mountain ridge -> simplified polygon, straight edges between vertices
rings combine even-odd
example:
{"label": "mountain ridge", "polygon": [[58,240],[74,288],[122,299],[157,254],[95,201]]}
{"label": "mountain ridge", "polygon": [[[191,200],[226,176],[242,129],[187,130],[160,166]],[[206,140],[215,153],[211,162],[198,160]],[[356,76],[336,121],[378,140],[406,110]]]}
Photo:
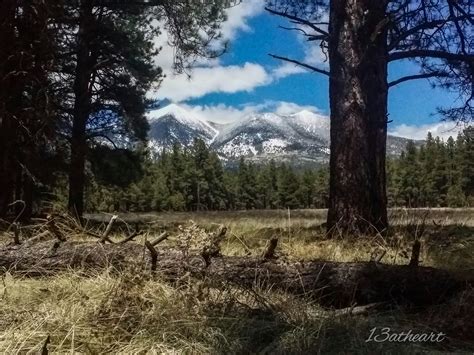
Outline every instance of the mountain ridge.
{"label": "mountain ridge", "polygon": [[[229,163],[235,162],[242,157],[257,163],[262,163],[272,159],[281,162],[286,162],[292,165],[302,165],[327,163],[329,159],[330,127],[329,117],[306,110],[287,115],[282,115],[270,112],[256,113],[249,114],[241,120],[232,123],[222,124],[208,120],[176,104],[172,104],[162,108],[148,112],[148,117],[150,125],[149,142],[152,149],[159,152],[163,149],[170,149],[174,144],[178,143],[184,146],[190,146],[195,138],[199,138],[205,141],[212,150],[216,151],[221,159]],[[387,141],[387,155],[392,156],[399,156],[404,149],[409,139],[389,135]]]}

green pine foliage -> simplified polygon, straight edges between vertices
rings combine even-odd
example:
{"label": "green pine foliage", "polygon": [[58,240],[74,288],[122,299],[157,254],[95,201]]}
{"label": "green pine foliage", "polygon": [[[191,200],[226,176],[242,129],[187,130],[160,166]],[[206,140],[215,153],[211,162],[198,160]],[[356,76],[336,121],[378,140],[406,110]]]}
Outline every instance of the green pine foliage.
{"label": "green pine foliage", "polygon": [[470,127],[464,130],[455,140],[451,137],[444,142],[439,137],[435,138],[429,133],[423,146],[417,147],[412,141],[407,145],[406,150],[399,159],[390,160],[388,164],[388,198],[391,206],[421,207],[459,207],[474,206],[474,192],[473,188],[474,174],[474,128]]}
{"label": "green pine foliage", "polygon": [[[326,166],[312,169],[298,170],[286,164],[279,164],[272,160],[268,164],[258,165],[241,158],[235,170],[226,169],[216,153],[211,151],[202,140],[196,139],[192,147],[184,148],[178,145],[153,157],[137,153],[115,152],[109,155],[103,148],[98,152],[101,157],[107,156],[107,161],[91,162],[91,181],[87,193],[87,210],[92,211],[129,211],[134,212],[157,211],[196,211],[219,210],[325,208],[329,197],[329,172]],[[474,151],[473,128],[466,130],[455,139],[450,138],[445,142],[429,134],[424,144],[420,146],[410,141],[403,154],[398,158],[389,160],[387,165],[389,206],[410,207],[457,207],[474,206]]]}

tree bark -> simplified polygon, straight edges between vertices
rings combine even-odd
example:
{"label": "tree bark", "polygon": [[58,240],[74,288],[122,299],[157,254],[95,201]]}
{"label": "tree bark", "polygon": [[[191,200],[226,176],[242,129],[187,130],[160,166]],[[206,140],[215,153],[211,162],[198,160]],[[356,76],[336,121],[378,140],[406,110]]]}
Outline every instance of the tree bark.
{"label": "tree bark", "polygon": [[0,18],[0,74],[0,218],[4,218],[7,214],[9,210],[9,206],[13,201],[15,185],[15,172],[17,147],[15,147],[15,141],[17,138],[18,121],[14,118],[21,104],[21,82],[15,74],[19,69],[16,44],[18,40],[15,29],[16,23],[16,18],[17,2],[10,0],[0,1],[0,13],[2,14]]}
{"label": "tree bark", "polygon": [[[298,295],[313,297],[324,306],[347,307],[355,303],[361,305],[377,302],[383,302],[421,306],[441,302],[469,285],[464,281],[456,280],[446,271],[425,267],[416,267],[379,264],[374,262],[348,263],[317,261],[300,262],[281,260],[264,260],[259,257],[211,257],[208,264],[199,253],[191,253],[185,257],[181,250],[159,248],[153,256],[153,267],[159,273],[159,277],[170,282],[177,282],[184,277],[191,276],[206,280],[217,285],[229,283],[243,288],[266,287]],[[149,273],[151,266],[151,255],[143,246],[136,243],[111,244],[50,240],[34,244],[26,242],[19,246],[11,246],[0,250],[0,270],[7,270],[14,275],[28,276],[32,277],[53,275],[59,272],[73,269],[85,272],[92,270],[96,272],[104,269],[121,270],[129,268],[135,272]]]}
{"label": "tree bark", "polygon": [[388,93],[387,74],[388,59],[386,21],[387,0],[333,0],[330,5],[329,48],[330,74],[331,143],[330,170],[330,191],[327,227],[329,232],[364,233],[384,230],[388,226],[387,217],[387,210],[385,160],[387,128],[387,97]]}
{"label": "tree bark", "polygon": [[85,0],[81,3],[78,35],[77,58],[74,87],[75,103],[74,101],[71,143],[71,151],[69,175],[69,192],[68,207],[70,212],[75,216],[80,218],[84,210],[85,166],[87,147],[86,128],[90,113],[91,105],[91,96],[90,83],[92,75],[92,69],[94,65],[91,53],[91,43],[93,36],[93,23],[94,19],[93,10],[93,5],[91,0]]}

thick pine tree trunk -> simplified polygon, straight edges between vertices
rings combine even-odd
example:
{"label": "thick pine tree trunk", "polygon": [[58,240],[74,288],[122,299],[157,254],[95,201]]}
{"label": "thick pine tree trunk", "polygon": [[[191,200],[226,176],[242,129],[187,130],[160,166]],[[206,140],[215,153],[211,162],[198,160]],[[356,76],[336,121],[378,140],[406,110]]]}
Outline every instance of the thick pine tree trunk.
{"label": "thick pine tree trunk", "polygon": [[0,118],[0,218],[4,218],[6,216],[9,209],[9,205],[13,200],[14,181],[13,156],[11,141],[15,134],[10,119],[7,115],[3,115]]}
{"label": "thick pine tree trunk", "polygon": [[329,49],[330,73],[331,144],[330,173],[330,195],[327,227],[330,232],[345,232],[352,233],[380,231],[387,227],[387,211],[385,162],[387,127],[387,72],[388,56],[386,34],[386,0],[332,0],[330,10],[330,44]]}
{"label": "thick pine tree trunk", "polygon": [[69,175],[69,192],[68,207],[70,211],[74,216],[81,217],[84,211],[85,165],[87,146],[86,129],[87,123],[90,113],[91,100],[90,83],[92,72],[93,63],[91,57],[91,45],[93,26],[92,0],[84,0],[81,5],[80,22],[79,26],[77,54],[77,63],[75,76],[74,89],[75,100],[74,104],[71,143],[71,153]]}
{"label": "thick pine tree trunk", "polygon": [[0,218],[5,217],[9,209],[9,204],[13,202],[15,183],[15,160],[16,152],[15,141],[17,138],[17,121],[13,118],[20,103],[21,91],[19,84],[19,80],[12,74],[18,70],[18,63],[15,56],[16,52],[15,17],[17,6],[16,1],[8,0],[0,1],[0,44]]}

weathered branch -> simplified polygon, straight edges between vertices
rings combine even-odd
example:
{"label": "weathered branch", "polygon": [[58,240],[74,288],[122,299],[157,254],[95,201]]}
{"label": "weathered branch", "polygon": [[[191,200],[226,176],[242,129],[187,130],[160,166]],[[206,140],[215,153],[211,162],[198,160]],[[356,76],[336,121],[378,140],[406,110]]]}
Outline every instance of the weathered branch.
{"label": "weathered branch", "polygon": [[19,237],[20,229],[19,224],[16,222],[15,221],[12,225],[13,232],[13,236],[14,244],[16,245],[21,245]]}
{"label": "weathered branch", "polygon": [[100,242],[103,243],[107,240],[110,233],[112,229],[114,223],[118,217],[118,215],[112,215],[112,216],[106,228],[106,229],[103,234]]}
{"label": "weathered branch", "polygon": [[269,54],[270,57],[277,59],[292,63],[318,73],[330,76],[330,72],[307,64],[296,60],[280,56],[272,54]]}
{"label": "weathered branch", "polygon": [[275,15],[289,19],[296,22],[296,23],[304,25],[309,27],[319,34],[323,35],[328,38],[329,38],[329,34],[328,32],[323,30],[314,23],[296,16],[292,15],[289,14],[284,12],[273,10],[265,6],[265,10]]}
{"label": "weathered branch", "polygon": [[163,232],[156,240],[151,242],[151,245],[154,246],[158,245],[160,243],[165,240],[169,237],[169,234],[167,232]]}
{"label": "weathered branch", "polygon": [[50,231],[48,230],[44,230],[33,237],[26,240],[23,244],[24,246],[26,245],[30,245],[40,241],[47,237],[50,233]]}
{"label": "weathered branch", "polygon": [[50,215],[48,217],[47,215],[48,224],[48,228],[53,235],[60,241],[65,241],[66,239],[61,230],[57,227],[56,222],[54,218],[54,216]]}
{"label": "weathered branch", "polygon": [[143,234],[143,232],[137,231],[134,232],[130,235],[124,239],[119,242],[120,244],[124,244],[130,241],[131,241],[138,236],[142,234]]}
{"label": "weathered branch", "polygon": [[274,258],[275,256],[275,252],[278,242],[278,238],[271,238],[271,239],[267,241],[264,252],[262,253],[262,257],[264,260],[268,260]]}
{"label": "weathered branch", "polygon": [[389,44],[388,49],[391,50],[395,48],[402,41],[408,38],[409,36],[414,35],[419,32],[426,29],[432,29],[450,22],[455,21],[468,19],[468,16],[464,15],[463,16],[453,17],[426,22],[424,22],[405,31],[400,33],[398,37]]}
{"label": "weathered branch", "polygon": [[400,78],[388,83],[389,88],[397,85],[404,82],[413,80],[424,79],[435,77],[446,77],[450,76],[446,73],[442,72],[432,72],[430,73],[425,73],[406,76]]}
{"label": "weathered branch", "polygon": [[218,230],[212,237],[208,244],[204,246],[201,252],[201,256],[202,256],[207,266],[209,266],[212,258],[220,255],[220,244],[223,240],[227,231],[226,227],[222,225]]}
{"label": "weathered branch", "polygon": [[151,258],[151,269],[152,271],[156,271],[157,267],[157,262],[158,254],[156,250],[153,245],[149,241],[145,241],[145,245],[150,252]]}
{"label": "weathered branch", "polygon": [[307,41],[322,41],[327,40],[327,36],[325,35],[318,35],[310,34],[305,31],[301,28],[295,27],[291,27],[279,26],[279,28],[284,29],[290,31],[296,31],[301,32],[306,38],[307,36]]}
{"label": "weathered branch", "polygon": [[336,310],[334,315],[337,316],[360,315],[364,315],[369,313],[369,311],[379,308],[380,308],[385,305],[384,304],[383,302],[376,302],[378,303],[373,303],[362,306],[353,306],[341,309]]}
{"label": "weathered branch", "polygon": [[389,54],[389,61],[394,61],[403,59],[420,58],[433,58],[449,60],[456,61],[470,62],[474,62],[474,55],[468,55],[460,53],[452,53],[444,51],[437,50],[421,49],[413,49],[413,50],[393,52]]}

